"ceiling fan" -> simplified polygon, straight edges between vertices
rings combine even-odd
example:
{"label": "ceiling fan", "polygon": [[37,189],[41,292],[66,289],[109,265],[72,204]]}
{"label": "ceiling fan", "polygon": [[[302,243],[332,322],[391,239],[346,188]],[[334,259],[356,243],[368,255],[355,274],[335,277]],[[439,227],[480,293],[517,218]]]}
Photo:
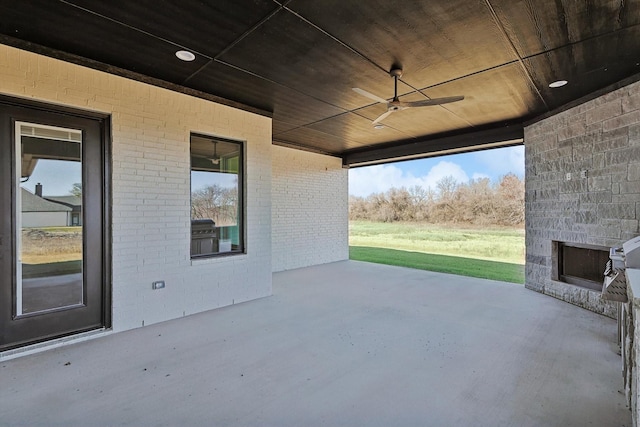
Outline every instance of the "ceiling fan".
{"label": "ceiling fan", "polygon": [[219,165],[221,157],[217,154],[217,141],[213,141],[214,147],[214,151],[213,156],[204,155],[196,154],[192,154],[193,158],[194,157],[205,159],[209,161],[214,165]]}
{"label": "ceiling fan", "polygon": [[407,102],[400,101],[398,98],[398,78],[402,76],[403,70],[399,68],[392,68],[389,73],[394,79],[394,97],[390,102],[382,98],[360,88],[351,88],[356,92],[364,96],[383,104],[387,104],[387,111],[375,119],[372,123],[376,125],[393,113],[399,111],[409,108],[439,105],[459,101],[464,99],[464,96],[456,96],[441,98],[430,99],[421,101]]}

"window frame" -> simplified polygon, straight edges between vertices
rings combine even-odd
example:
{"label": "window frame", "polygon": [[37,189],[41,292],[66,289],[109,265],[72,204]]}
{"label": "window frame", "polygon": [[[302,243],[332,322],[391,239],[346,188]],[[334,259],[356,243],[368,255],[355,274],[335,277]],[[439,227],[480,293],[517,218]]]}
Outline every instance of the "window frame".
{"label": "window frame", "polygon": [[[189,145],[189,161],[190,167],[189,171],[190,191],[189,215],[190,219],[189,236],[190,247],[189,250],[191,260],[208,259],[247,254],[246,235],[246,155],[246,141],[242,140],[238,140],[197,132],[190,132]],[[192,196],[193,186],[193,175],[194,170],[192,150],[193,137],[207,139],[212,142],[229,143],[237,145],[239,153],[237,180],[238,201],[239,207],[237,210],[239,218],[237,218],[238,232],[238,248],[234,250],[233,248],[229,251],[200,254],[193,254],[192,249],[192,212],[193,200]],[[219,241],[219,230],[216,235]],[[221,227],[215,226],[217,230]],[[207,172],[201,170],[194,171]]]}

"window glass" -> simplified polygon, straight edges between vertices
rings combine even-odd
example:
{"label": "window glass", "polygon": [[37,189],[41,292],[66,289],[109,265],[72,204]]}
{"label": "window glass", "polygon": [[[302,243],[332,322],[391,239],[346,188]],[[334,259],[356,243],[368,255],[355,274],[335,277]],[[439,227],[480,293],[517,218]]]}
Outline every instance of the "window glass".
{"label": "window glass", "polygon": [[194,134],[191,138],[191,258],[230,253],[244,253],[243,230],[243,143]]}

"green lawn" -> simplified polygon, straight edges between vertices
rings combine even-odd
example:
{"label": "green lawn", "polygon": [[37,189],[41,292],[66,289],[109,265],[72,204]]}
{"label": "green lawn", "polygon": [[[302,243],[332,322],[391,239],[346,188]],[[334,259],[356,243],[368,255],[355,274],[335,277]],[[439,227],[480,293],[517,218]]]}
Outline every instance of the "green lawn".
{"label": "green lawn", "polygon": [[467,228],[415,223],[381,223],[365,221],[350,221],[350,259],[417,268],[428,270],[519,283],[524,283],[524,230],[512,228]]}

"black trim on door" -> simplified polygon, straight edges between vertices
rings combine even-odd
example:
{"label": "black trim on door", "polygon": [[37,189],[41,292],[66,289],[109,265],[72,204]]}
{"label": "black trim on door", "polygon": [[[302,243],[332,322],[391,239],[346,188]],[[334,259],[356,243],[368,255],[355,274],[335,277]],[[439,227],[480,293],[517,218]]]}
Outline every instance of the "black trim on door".
{"label": "black trim on door", "polygon": [[[0,187],[1,213],[0,226],[0,350],[5,350],[59,337],[96,329],[111,327],[111,177],[110,160],[111,156],[110,119],[108,115],[0,95]],[[16,276],[16,213],[15,121],[42,124],[83,130],[82,162],[83,166],[83,206],[82,210],[84,231],[83,246],[83,281],[85,288],[86,304],[67,309],[26,316],[16,316],[15,298]]]}

